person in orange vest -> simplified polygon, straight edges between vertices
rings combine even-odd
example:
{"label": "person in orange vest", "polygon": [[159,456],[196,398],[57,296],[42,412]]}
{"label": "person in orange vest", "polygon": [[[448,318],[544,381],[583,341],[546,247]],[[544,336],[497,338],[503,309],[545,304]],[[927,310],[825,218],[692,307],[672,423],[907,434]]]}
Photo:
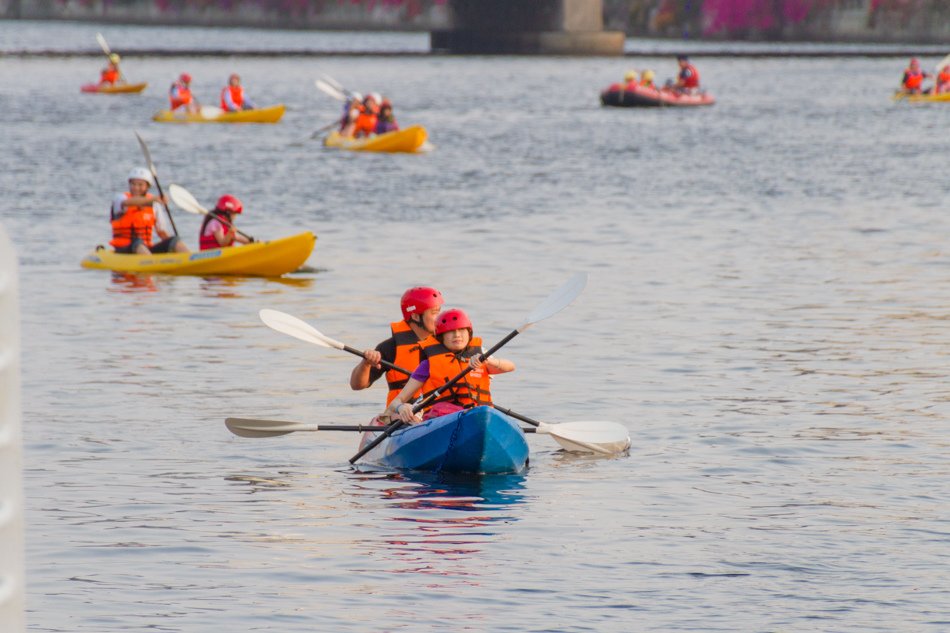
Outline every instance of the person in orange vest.
{"label": "person in orange vest", "polygon": [[623,90],[636,90],[639,84],[638,83],[639,76],[637,72],[633,70],[625,72],[624,79]]}
{"label": "person in orange vest", "polygon": [[379,109],[379,104],[381,100],[381,96],[376,93],[371,93],[364,99],[362,112],[358,116],[355,122],[353,136],[357,138],[360,137],[375,135]]}
{"label": "person in orange vest", "polygon": [[[515,371],[513,361],[491,356],[482,361],[478,358],[483,352],[480,338],[474,338],[471,321],[465,312],[459,309],[452,309],[439,314],[435,330],[435,335],[440,344],[427,347],[422,351],[425,358],[416,368],[403,389],[390,403],[384,413],[410,424],[447,414],[463,409],[479,406],[491,406],[490,384],[492,375]],[[411,397],[421,389],[422,393],[428,393],[447,383],[469,366],[473,369],[456,384],[443,392],[426,408],[424,417],[412,412]]]}
{"label": "person in orange vest", "polygon": [[355,129],[356,121],[363,109],[362,104],[363,96],[359,93],[354,92],[349,94],[347,100],[344,104],[343,113],[341,117],[339,133],[344,137],[352,137]]}
{"label": "person in orange vest", "polygon": [[199,250],[206,250],[232,246],[236,243],[245,244],[251,243],[253,240],[247,236],[237,232],[234,222],[234,216],[243,212],[243,206],[240,200],[233,195],[225,194],[220,197],[214,209],[205,216],[199,231]]}
{"label": "person in orange vest", "polygon": [[922,94],[924,91],[922,85],[924,79],[930,77],[931,75],[922,71],[920,65],[918,58],[912,58],[904,72],[901,83],[901,91],[905,94]]}
{"label": "person in orange vest", "polygon": [[656,89],[654,82],[655,76],[655,72],[649,69],[645,69],[641,75],[640,86],[648,88]]}
{"label": "person in orange vest", "polygon": [[690,62],[686,55],[678,55],[677,60],[680,70],[676,81],[673,86],[678,92],[686,94],[693,94],[699,91],[699,87],[700,77],[698,71]]}
{"label": "person in orange vest", "polygon": [[101,71],[99,86],[110,86],[119,83],[121,79],[121,72],[119,68],[120,56],[115,53],[109,54],[109,61],[107,67]]}
{"label": "person in orange vest", "polygon": [[[152,173],[146,168],[139,167],[131,170],[128,176],[129,191],[115,195],[110,212],[110,221],[112,226],[113,236],[110,242],[117,253],[132,253],[146,255],[150,253],[187,252],[187,246],[176,236],[166,230],[166,221],[162,215],[165,211],[163,205],[167,204],[167,198],[158,198],[148,193],[149,188],[153,183]],[[161,238],[159,243],[152,244],[153,232]]]}
{"label": "person in orange vest", "polygon": [[934,92],[940,94],[950,92],[950,65],[947,65],[940,68],[936,78]]}
{"label": "person in orange vest", "polygon": [[400,299],[400,307],[403,319],[390,323],[391,337],[381,342],[374,349],[364,350],[362,359],[351,372],[350,385],[353,390],[367,389],[385,373],[389,389],[386,401],[387,405],[401,392],[409,378],[405,373],[393,370],[385,370],[379,362],[383,360],[410,371],[419,365],[423,359],[421,350],[437,343],[433,337],[438,316],[444,301],[440,292],[432,287],[420,286],[407,289]]}
{"label": "person in orange vest", "polygon": [[221,109],[230,112],[237,112],[243,110],[249,110],[257,108],[251,100],[245,96],[243,87],[241,84],[240,76],[236,74],[231,74],[229,78],[228,85],[223,88],[221,92],[220,105]]}
{"label": "person in orange vest", "polygon": [[180,108],[184,108],[186,112],[194,114],[199,111],[200,105],[191,92],[190,85],[192,78],[188,73],[182,73],[176,81],[171,86],[169,91],[170,105],[170,109],[174,111]]}

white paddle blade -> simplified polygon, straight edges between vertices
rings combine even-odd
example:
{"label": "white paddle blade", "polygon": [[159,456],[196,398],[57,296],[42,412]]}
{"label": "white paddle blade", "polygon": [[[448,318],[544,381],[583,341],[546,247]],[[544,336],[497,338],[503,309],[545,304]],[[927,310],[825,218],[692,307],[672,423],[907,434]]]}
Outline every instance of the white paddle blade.
{"label": "white paddle blade", "polygon": [[97,33],[96,38],[99,44],[103,51],[107,56],[111,55],[111,51],[104,37],[101,33]]}
{"label": "white paddle blade", "polygon": [[259,313],[261,320],[270,328],[303,341],[330,348],[343,349],[345,345],[326,336],[301,319],[286,313],[271,309],[262,309]]}
{"label": "white paddle blade", "polygon": [[156,174],[156,170],[151,158],[150,152],[147,145],[137,131],[135,133],[141,148],[144,156],[146,160],[147,165],[151,173],[155,176]]}
{"label": "white paddle blade", "polygon": [[950,55],[947,55],[937,64],[935,72],[939,73],[946,66],[950,65]]}
{"label": "white paddle blade", "polygon": [[525,322],[517,331],[522,332],[535,323],[550,317],[565,308],[577,298],[585,288],[588,278],[587,273],[577,273],[562,286],[540,304],[526,317]]}
{"label": "white paddle blade", "polygon": [[317,79],[315,82],[316,87],[330,97],[340,101],[345,101],[346,97],[343,93],[323,80]]}
{"label": "white paddle blade", "polygon": [[224,112],[224,110],[216,106],[206,105],[202,105],[199,110],[202,117],[206,119],[215,119],[221,116]]}
{"label": "white paddle blade", "polygon": [[169,195],[171,199],[177,206],[190,213],[201,215],[209,214],[208,210],[201,206],[193,195],[183,187],[173,183],[169,185]]}
{"label": "white paddle blade", "polygon": [[325,74],[321,74],[324,80],[335,88],[344,93],[345,89],[341,83],[336,80],[332,77],[324,73]]}
{"label": "white paddle blade", "polygon": [[269,420],[234,418],[228,418],[224,421],[228,429],[237,436],[255,438],[280,436],[299,431],[319,431],[319,425],[313,424],[306,424],[273,420]]}
{"label": "white paddle blade", "polygon": [[566,450],[573,452],[587,452],[608,455],[620,454],[629,449],[631,442],[627,429],[619,424],[607,421],[575,421],[561,424],[550,424],[542,423],[537,428],[537,433],[544,434],[549,434]]}

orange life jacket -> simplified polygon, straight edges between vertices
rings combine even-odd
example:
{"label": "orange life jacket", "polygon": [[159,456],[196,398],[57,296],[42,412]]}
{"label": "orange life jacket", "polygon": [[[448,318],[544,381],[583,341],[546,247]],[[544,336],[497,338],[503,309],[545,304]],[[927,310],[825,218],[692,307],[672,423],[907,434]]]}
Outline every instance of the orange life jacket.
{"label": "orange life jacket", "polygon": [[233,86],[229,85],[222,88],[220,99],[220,108],[228,112],[229,108],[226,98],[227,93],[229,90],[232,103],[239,109],[243,109],[244,99],[244,93],[243,86]]}
{"label": "orange life jacket", "polygon": [[946,67],[941,70],[937,77],[937,81],[938,85],[950,83],[950,67]]}
{"label": "orange life jacket", "polygon": [[[130,246],[133,239],[137,237],[142,240],[147,247],[151,247],[153,229],[156,219],[153,207],[149,206],[125,206],[125,211],[120,217],[116,218],[113,211],[111,223],[113,232],[113,238],[109,243],[116,248],[122,248]],[[131,198],[131,193],[125,192],[126,199]],[[146,194],[146,198],[155,199],[151,194]]]}
{"label": "orange life jacket", "polygon": [[[407,322],[403,320],[394,322],[390,325],[396,349],[396,353],[393,364],[397,366],[411,371],[419,365],[424,358],[423,350],[434,345],[438,345],[438,341],[430,335],[420,341]],[[409,377],[402,372],[390,369],[386,373],[386,378],[389,388],[387,396],[387,407],[407,384]],[[410,401],[416,399],[421,392],[421,388],[411,395]]]}
{"label": "orange life jacket", "polygon": [[175,82],[171,87],[169,96],[172,110],[174,110],[182,106],[192,103],[193,99],[190,89],[180,82]]}
{"label": "orange life jacket", "polygon": [[[429,362],[430,375],[422,388],[427,393],[443,386],[468,367],[470,358],[481,353],[481,340],[477,337],[473,337],[465,349],[457,353],[450,351],[440,343],[427,348],[423,352]],[[456,384],[443,392],[426,409],[439,402],[449,402],[467,408],[484,405],[491,406],[490,385],[491,378],[486,367],[484,366],[478,370],[471,371]]]}
{"label": "orange life jacket", "polygon": [[118,70],[110,67],[105,69],[101,73],[100,84],[115,84],[119,79],[119,74]]}
{"label": "orange life jacket", "polygon": [[904,81],[904,87],[909,90],[915,90],[921,87],[924,77],[923,71],[913,71],[908,68],[905,72]]}
{"label": "orange life jacket", "polygon": [[356,119],[354,136],[368,136],[375,133],[377,121],[377,115],[365,108]]}

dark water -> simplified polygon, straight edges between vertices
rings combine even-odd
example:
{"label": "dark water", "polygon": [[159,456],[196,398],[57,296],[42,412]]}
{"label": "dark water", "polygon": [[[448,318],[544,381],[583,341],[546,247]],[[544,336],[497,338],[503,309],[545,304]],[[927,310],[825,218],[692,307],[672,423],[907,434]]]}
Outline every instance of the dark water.
{"label": "dark water", "polygon": [[[946,247],[950,108],[891,102],[904,59],[696,60],[719,104],[703,110],[624,111],[600,109],[596,92],[632,66],[673,74],[671,59],[414,58],[252,59],[129,60],[126,75],[152,83],[143,96],[80,96],[78,85],[97,76],[97,59],[7,59],[0,64],[1,220],[18,247],[22,273],[24,418],[29,630],[34,631],[591,631],[944,631],[950,624],[947,361],[950,356],[950,253]],[[222,425],[226,415],[347,424],[363,422],[382,407],[383,389],[353,393],[346,384],[354,358],[281,336],[258,322],[259,308],[284,309],[355,348],[379,342],[406,286],[430,282],[473,317],[478,335],[495,342],[519,324],[538,302],[579,269],[591,273],[590,285],[575,305],[517,337],[503,351],[519,368],[495,382],[496,401],[549,422],[604,418],[626,424],[635,443],[628,457],[601,459],[562,454],[548,437],[531,437],[531,468],[524,476],[443,482],[349,469],[357,438],[343,433],[297,434],[271,440],[236,439]],[[207,204],[226,191],[244,200],[243,229],[262,238],[310,229],[319,234],[309,273],[286,280],[120,277],[78,267],[84,253],[107,238],[106,208],[130,168],[143,162],[132,130],[146,138],[164,183],[179,182]],[[426,124],[437,150],[421,157],[344,154],[296,142],[335,117],[339,106],[312,87],[321,71],[357,90],[378,90],[394,98],[400,122]],[[163,126],[149,121],[172,77],[190,71],[199,97],[210,102],[230,71],[237,71],[257,101],[289,104],[279,126]],[[178,211],[175,222],[194,247],[199,219]]]}

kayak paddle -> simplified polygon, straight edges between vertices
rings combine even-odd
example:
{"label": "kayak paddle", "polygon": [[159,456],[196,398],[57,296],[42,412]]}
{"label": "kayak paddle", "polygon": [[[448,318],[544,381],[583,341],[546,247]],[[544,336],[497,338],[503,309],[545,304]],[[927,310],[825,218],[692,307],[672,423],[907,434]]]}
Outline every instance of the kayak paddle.
{"label": "kayak paddle", "polygon": [[[360,432],[381,432],[385,427],[377,425],[324,425],[274,420],[239,418],[228,417],[225,421],[227,428],[236,435],[243,437],[256,438],[280,436],[295,432],[339,431]],[[526,433],[536,432],[534,428],[521,429]]]}
{"label": "kayak paddle", "polygon": [[[183,187],[173,183],[169,185],[169,194],[172,201],[178,206],[187,212],[199,215],[210,215],[210,212],[198,203],[197,199]],[[230,226],[236,230],[236,232],[253,242],[256,240],[253,237],[239,230],[230,222],[217,215],[217,219]]]}
{"label": "kayak paddle", "polygon": [[[577,273],[560,288],[537,306],[526,318],[524,322],[486,352],[479,355],[479,360],[483,362],[517,335],[526,330],[536,323],[552,316],[566,307],[581,293],[586,285],[588,277],[586,273]],[[431,404],[441,393],[455,385],[470,372],[474,369],[469,365],[450,380],[436,389],[412,406],[412,413],[417,413]],[[391,424],[371,442],[356,453],[349,461],[352,464],[378,445],[403,424],[398,419]]]}
{"label": "kayak paddle", "polygon": [[[159,193],[160,197],[164,198],[164,193],[160,184],[155,166],[152,161],[148,147],[138,132],[134,132],[137,138],[150,171],[152,175]],[[170,210],[169,206],[165,205],[166,210],[173,229],[176,236],[180,235],[179,234]]]}
{"label": "kayak paddle", "polygon": [[[512,417],[537,427],[537,433],[549,434],[566,450],[576,452],[590,452],[602,454],[613,454],[620,453],[628,449],[630,445],[629,433],[625,427],[617,423],[604,421],[583,421],[554,424],[549,424],[532,419],[493,403],[494,408]],[[270,328],[303,341],[324,347],[336,349],[361,357],[363,353],[359,350],[344,344],[327,336],[302,320],[289,314],[271,309],[260,310],[260,319]],[[410,376],[412,371],[381,359],[380,364],[388,368]]]}
{"label": "kayak paddle", "polygon": [[[104,37],[101,33],[97,33],[96,38],[101,48],[111,63],[111,58],[112,52],[109,46]],[[117,70],[119,70],[119,78],[122,83],[126,82],[125,78],[122,73],[120,68],[116,65]]]}

